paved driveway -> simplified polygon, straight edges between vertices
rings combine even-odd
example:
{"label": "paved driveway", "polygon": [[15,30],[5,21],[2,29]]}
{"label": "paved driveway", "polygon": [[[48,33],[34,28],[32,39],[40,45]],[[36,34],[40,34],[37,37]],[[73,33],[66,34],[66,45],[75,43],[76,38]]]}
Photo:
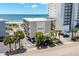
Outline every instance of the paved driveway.
{"label": "paved driveway", "polygon": [[9,47],[8,49],[8,46],[5,46],[2,41],[1,43],[0,41],[0,53],[4,53],[4,52],[8,51]]}

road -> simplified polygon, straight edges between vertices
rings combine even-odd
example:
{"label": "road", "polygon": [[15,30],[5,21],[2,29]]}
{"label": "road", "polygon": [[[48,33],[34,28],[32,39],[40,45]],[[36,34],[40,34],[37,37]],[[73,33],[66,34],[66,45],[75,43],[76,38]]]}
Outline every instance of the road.
{"label": "road", "polygon": [[28,50],[24,53],[22,54],[17,54],[17,56],[79,56],[79,42],[74,42],[74,43],[62,45],[60,46],[58,46],[51,48],[44,49],[38,50],[35,48]]}
{"label": "road", "polygon": [[[70,43],[58,46],[50,48],[51,47],[48,48],[39,50],[35,48],[32,48],[30,49],[31,48],[27,49],[28,50],[24,53],[22,53],[14,55],[12,56],[79,56],[79,42],[72,42],[74,43]],[[8,48],[6,46],[5,49],[2,45],[2,48],[0,44],[0,50],[1,48],[0,53],[0,55],[6,55],[2,52],[4,51]]]}

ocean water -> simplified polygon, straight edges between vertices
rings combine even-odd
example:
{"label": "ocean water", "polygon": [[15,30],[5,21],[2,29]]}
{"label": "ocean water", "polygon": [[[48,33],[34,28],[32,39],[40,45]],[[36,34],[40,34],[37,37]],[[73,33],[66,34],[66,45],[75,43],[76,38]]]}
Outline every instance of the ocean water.
{"label": "ocean water", "polygon": [[43,14],[37,15],[39,14],[32,14],[34,15],[30,14],[32,15],[24,14],[0,14],[0,19],[3,19],[4,21],[11,22],[19,22],[23,21],[23,18],[48,18],[48,15],[47,14]]}

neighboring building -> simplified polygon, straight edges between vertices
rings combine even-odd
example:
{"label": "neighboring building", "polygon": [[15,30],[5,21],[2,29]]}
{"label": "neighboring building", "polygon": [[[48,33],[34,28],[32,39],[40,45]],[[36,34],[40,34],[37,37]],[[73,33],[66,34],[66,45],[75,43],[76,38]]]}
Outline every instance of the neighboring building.
{"label": "neighboring building", "polygon": [[[63,30],[63,31],[67,31],[71,30],[74,25],[75,27],[75,25],[78,21],[79,17],[79,4],[77,3],[49,3],[48,6],[48,12],[49,18],[53,18],[57,21],[55,21],[56,24],[55,25],[56,29]],[[75,20],[77,20],[77,22],[75,24]]]}
{"label": "neighboring building", "polygon": [[74,15],[75,23],[78,23],[79,25],[79,3],[75,3],[74,6]]}
{"label": "neighboring building", "polygon": [[24,18],[24,20],[25,28],[24,28],[27,35],[28,36],[31,38],[34,38],[35,37],[35,33],[38,32],[49,33],[51,29],[51,20],[49,20],[45,18]]}
{"label": "neighboring building", "polygon": [[57,29],[62,30],[62,25],[63,21],[60,20],[62,20],[61,15],[61,10],[62,12],[61,5],[63,4],[57,3],[49,3],[48,6],[48,18],[51,19],[49,18],[53,19],[52,23],[53,22],[55,26],[55,29],[59,30]]}
{"label": "neighboring building", "polygon": [[6,25],[4,20],[2,19],[0,19],[0,40],[2,40],[6,33]]}

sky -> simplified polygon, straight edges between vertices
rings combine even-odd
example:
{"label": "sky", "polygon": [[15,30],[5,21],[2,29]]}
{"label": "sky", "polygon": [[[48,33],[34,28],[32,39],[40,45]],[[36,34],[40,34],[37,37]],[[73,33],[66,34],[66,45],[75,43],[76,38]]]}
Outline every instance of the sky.
{"label": "sky", "polygon": [[0,3],[0,14],[47,14],[48,12],[48,4],[44,3]]}

